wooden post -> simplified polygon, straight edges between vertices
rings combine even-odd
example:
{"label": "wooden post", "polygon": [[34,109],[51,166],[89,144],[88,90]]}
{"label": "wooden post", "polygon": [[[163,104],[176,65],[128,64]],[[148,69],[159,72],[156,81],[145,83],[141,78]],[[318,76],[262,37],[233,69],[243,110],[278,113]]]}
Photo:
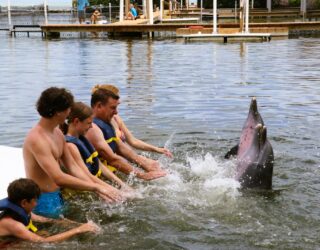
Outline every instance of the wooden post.
{"label": "wooden post", "polygon": [[149,11],[150,7],[149,8],[150,3],[149,0],[146,0],[146,19],[148,19],[149,21],[150,15]]}
{"label": "wooden post", "polygon": [[111,2],[109,2],[109,22],[112,23],[112,9]]}
{"label": "wooden post", "polygon": [[237,1],[235,1],[235,7],[234,11],[235,23],[237,23]]}
{"label": "wooden post", "polygon": [[165,0],[160,0],[160,21],[162,21],[163,17],[163,10],[164,5],[163,1]]}
{"label": "wooden post", "polygon": [[217,0],[213,0],[213,33],[216,34],[217,32]]}
{"label": "wooden post", "polygon": [[11,5],[10,0],[8,0],[7,5],[8,17],[8,21],[9,29],[11,30],[12,23],[11,16]]}
{"label": "wooden post", "polygon": [[303,15],[303,20],[305,18],[306,10],[307,9],[306,6],[306,0],[301,0],[300,9],[301,14]]}
{"label": "wooden post", "polygon": [[[147,0],[149,4],[148,8],[149,16],[149,24],[153,24],[154,23],[153,20],[154,22],[153,17],[153,0]],[[149,37],[152,38],[153,36],[153,32],[149,32]]]}
{"label": "wooden post", "polygon": [[249,33],[249,0],[245,0],[246,10],[245,9],[246,14],[245,19],[245,33]]}
{"label": "wooden post", "polygon": [[239,18],[240,32],[243,32],[244,20],[244,14],[243,7],[244,3],[243,1],[245,0],[240,0],[239,9]]}
{"label": "wooden post", "polygon": [[203,0],[201,0],[200,5],[200,21],[202,24],[202,14],[203,4]]}
{"label": "wooden post", "polygon": [[124,17],[123,8],[124,10],[124,0],[120,0],[120,4],[119,9],[120,7],[119,12],[119,21],[123,21]]}
{"label": "wooden post", "polygon": [[272,12],[271,11],[272,5],[271,7],[272,3],[271,0],[267,0],[267,6],[268,12]]}
{"label": "wooden post", "polygon": [[145,0],[143,0],[143,14],[146,19],[147,17],[147,1]]}
{"label": "wooden post", "polygon": [[154,23],[153,16],[153,0],[149,0],[149,24],[153,24]]}
{"label": "wooden post", "polygon": [[126,17],[129,11],[130,0],[125,0],[125,13],[124,13],[125,15]]}
{"label": "wooden post", "polygon": [[44,0],[44,11],[45,23],[47,26],[48,22],[47,7],[47,0]]}

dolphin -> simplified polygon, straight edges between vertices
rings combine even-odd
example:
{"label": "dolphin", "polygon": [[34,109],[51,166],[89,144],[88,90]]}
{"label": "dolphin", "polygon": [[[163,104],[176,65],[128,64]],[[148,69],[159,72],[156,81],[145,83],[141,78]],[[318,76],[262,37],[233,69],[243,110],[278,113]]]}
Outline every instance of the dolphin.
{"label": "dolphin", "polygon": [[272,189],[272,179],[274,156],[272,147],[267,138],[267,129],[264,125],[263,119],[258,111],[256,98],[254,97],[251,101],[248,116],[243,126],[239,144],[228,151],[225,157],[227,159],[236,154],[237,161],[236,174],[235,179],[239,181],[242,188]]}

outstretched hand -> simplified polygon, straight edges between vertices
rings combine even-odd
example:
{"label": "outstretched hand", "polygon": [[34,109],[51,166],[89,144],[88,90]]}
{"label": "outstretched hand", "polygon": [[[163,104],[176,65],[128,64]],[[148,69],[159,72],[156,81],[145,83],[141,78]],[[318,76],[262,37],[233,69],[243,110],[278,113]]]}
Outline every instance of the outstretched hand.
{"label": "outstretched hand", "polygon": [[101,229],[98,225],[91,221],[90,221],[86,223],[85,223],[78,227],[78,230],[80,230],[80,232],[90,232],[97,233],[102,230]]}
{"label": "outstretched hand", "polygon": [[165,155],[170,158],[173,158],[173,155],[168,149],[164,148],[159,148],[160,153],[164,154]]}
{"label": "outstretched hand", "polygon": [[101,187],[98,192],[101,198],[102,198],[108,202],[120,202],[124,200],[124,198],[119,190],[115,188],[111,187],[107,188],[105,187]]}
{"label": "outstretched hand", "polygon": [[167,172],[162,170],[157,170],[159,171],[152,171],[144,173],[139,173],[138,177],[139,177],[145,180],[151,180],[156,179],[161,177],[166,176]]}

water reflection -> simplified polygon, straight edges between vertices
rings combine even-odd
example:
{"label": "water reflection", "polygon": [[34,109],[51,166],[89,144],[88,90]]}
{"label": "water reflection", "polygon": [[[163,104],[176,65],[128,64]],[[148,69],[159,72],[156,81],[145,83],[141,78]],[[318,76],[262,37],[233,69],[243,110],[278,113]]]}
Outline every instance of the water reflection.
{"label": "water reflection", "polygon": [[[127,47],[127,84],[126,84],[128,92],[126,101],[126,105],[131,108],[133,113],[137,112],[139,108],[143,107],[150,107],[154,101],[153,86],[153,44],[152,40],[148,40],[145,47],[140,44],[136,44],[131,40],[126,41]],[[146,110],[140,115],[147,117],[150,115],[150,110],[143,108]]]}

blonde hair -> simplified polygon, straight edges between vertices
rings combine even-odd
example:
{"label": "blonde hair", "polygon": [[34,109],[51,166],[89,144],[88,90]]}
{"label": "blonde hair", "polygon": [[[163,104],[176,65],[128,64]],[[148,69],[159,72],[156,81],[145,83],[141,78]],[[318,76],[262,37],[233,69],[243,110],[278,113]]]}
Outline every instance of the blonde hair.
{"label": "blonde hair", "polygon": [[114,95],[119,96],[119,90],[116,86],[107,84],[97,84],[92,88],[91,93],[92,94],[94,94],[97,90],[101,90],[102,89],[107,90],[113,93]]}

